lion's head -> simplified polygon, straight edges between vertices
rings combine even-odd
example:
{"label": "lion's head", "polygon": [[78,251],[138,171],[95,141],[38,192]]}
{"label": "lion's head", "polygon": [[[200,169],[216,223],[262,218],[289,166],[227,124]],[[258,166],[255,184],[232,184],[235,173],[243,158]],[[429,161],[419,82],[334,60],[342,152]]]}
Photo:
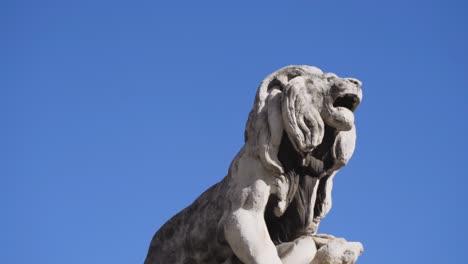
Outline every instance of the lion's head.
{"label": "lion's head", "polygon": [[[302,164],[307,164],[308,157],[312,156],[323,161],[325,155],[330,156],[335,169],[345,165],[353,153],[355,144],[354,111],[362,100],[361,82],[352,78],[341,78],[331,73],[324,73],[316,67],[302,66],[287,66],[271,74],[263,80],[258,90],[255,101],[246,126],[245,137],[246,144],[252,146],[266,167],[280,175],[285,173],[284,167],[278,156],[283,137],[285,134],[301,160]],[[327,150],[321,146],[328,142]]]}

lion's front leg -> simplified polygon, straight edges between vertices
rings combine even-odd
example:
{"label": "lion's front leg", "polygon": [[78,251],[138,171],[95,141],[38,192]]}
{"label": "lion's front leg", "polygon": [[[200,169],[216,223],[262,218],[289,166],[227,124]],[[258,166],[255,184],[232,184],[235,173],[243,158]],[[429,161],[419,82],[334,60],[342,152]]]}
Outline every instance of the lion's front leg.
{"label": "lion's front leg", "polygon": [[[286,264],[310,264],[313,260],[317,251],[317,247],[313,237],[309,235],[305,235],[298,238],[291,242],[282,243],[276,246],[277,253],[281,260],[281,263]],[[235,257],[230,259],[222,264],[243,264]]]}
{"label": "lion's front leg", "polygon": [[278,254],[281,259],[283,264],[310,264],[313,260],[317,251],[317,247],[315,242],[312,236],[308,235],[305,235],[298,238],[291,242],[287,242],[280,244],[276,246]]}
{"label": "lion's front leg", "polygon": [[260,179],[250,184],[249,188],[244,188],[240,191],[241,195],[235,196],[231,203],[230,211],[225,213],[222,224],[224,229],[224,236],[237,258],[244,264],[282,264],[277,252],[274,244],[270,238],[264,218],[264,212],[271,190],[270,186]]}
{"label": "lion's front leg", "polygon": [[232,249],[235,255],[245,264],[280,264],[282,263],[277,253],[274,245],[270,238],[263,218],[263,214],[242,209],[237,211],[225,219],[226,221],[224,227],[225,237]]}
{"label": "lion's front leg", "polygon": [[335,237],[330,235],[322,235],[304,235],[291,242],[282,243],[276,246],[279,255],[283,264],[352,264],[356,263],[357,259],[363,252],[363,247],[361,243],[357,242],[349,242],[344,239]]}

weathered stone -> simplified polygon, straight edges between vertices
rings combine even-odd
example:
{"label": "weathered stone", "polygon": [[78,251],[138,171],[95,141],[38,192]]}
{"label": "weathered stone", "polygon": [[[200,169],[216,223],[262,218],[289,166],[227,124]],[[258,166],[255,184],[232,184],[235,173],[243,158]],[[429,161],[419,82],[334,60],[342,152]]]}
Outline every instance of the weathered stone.
{"label": "weathered stone", "polygon": [[323,264],[354,263],[363,250],[359,242],[351,242],[328,235],[315,235],[319,224],[332,207],[331,195],[333,179],[339,169],[347,163],[353,154],[356,137],[354,125],[354,112],[362,98],[361,84],[357,79],[339,77],[331,73],[323,73],[320,69],[309,66],[287,66],[266,77],[260,85],[245,131],[245,144],[234,159],[225,178],[210,188],[189,206],[170,219],[153,237],[145,264],[223,264],[236,263],[259,264],[302,263]]}

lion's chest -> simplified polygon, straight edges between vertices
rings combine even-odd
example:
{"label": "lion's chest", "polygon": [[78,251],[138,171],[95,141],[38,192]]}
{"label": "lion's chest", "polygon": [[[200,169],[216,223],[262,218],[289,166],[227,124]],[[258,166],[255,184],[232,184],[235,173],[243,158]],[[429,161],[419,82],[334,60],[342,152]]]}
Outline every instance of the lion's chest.
{"label": "lion's chest", "polygon": [[276,217],[273,213],[273,208],[277,199],[273,196],[271,196],[265,212],[265,220],[271,238],[274,243],[277,244],[284,242],[289,242],[306,233],[309,225],[313,219],[313,213],[314,205],[310,204],[315,202],[314,196],[316,195],[316,187],[319,183],[318,178],[306,176],[304,177],[300,177],[298,189],[285,213],[280,217]]}

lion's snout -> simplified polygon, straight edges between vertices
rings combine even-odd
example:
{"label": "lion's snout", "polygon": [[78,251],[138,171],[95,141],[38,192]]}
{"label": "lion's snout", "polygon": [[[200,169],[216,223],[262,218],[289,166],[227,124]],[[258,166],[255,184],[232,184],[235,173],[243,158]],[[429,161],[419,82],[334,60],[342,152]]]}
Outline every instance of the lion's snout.
{"label": "lion's snout", "polygon": [[362,84],[362,82],[357,79],[353,78],[344,78],[345,80],[354,85],[358,88],[361,88]]}

